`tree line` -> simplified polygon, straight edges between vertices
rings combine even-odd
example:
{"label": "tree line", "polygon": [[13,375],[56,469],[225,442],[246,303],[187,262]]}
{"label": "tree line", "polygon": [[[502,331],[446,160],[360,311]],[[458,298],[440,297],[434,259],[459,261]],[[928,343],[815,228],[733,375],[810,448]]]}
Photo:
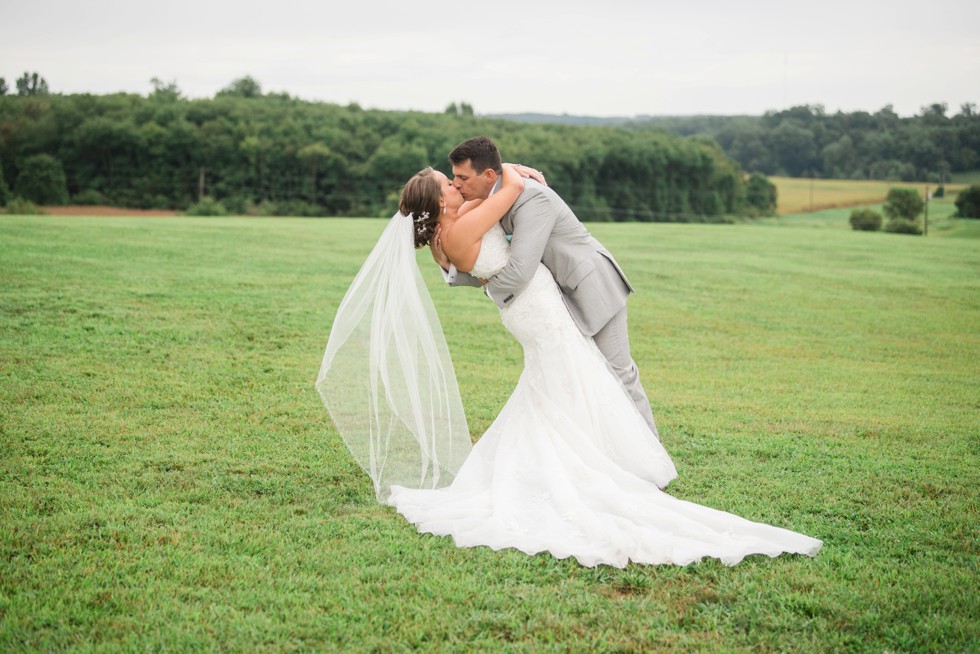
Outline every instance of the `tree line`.
{"label": "tree line", "polygon": [[186,99],[175,83],[153,79],[151,94],[51,94],[42,76],[23,73],[14,96],[0,77],[0,203],[16,195],[41,203],[107,204],[135,208],[198,209],[269,215],[390,215],[400,186],[409,175],[428,164],[449,173],[446,154],[459,140],[486,133],[498,143],[506,159],[533,164],[546,172],[550,183],[586,220],[653,221],[725,220],[734,215],[759,215],[776,209],[775,189],[763,175],[943,182],[948,174],[980,168],[980,119],[970,103],[952,117],[944,104],[929,105],[916,117],[901,118],[888,106],[874,114],[862,112],[827,114],[820,105],[796,107],[759,116],[644,117],[633,120],[603,119],[596,124],[574,116],[480,117],[468,103],[450,104],[443,113],[381,111],[298,99],[285,94],[265,93],[251,76],[236,80],[209,99]]}
{"label": "tree line", "polygon": [[660,130],[629,131],[616,127],[582,127],[526,124],[476,116],[469,105],[451,106],[443,113],[366,110],[358,106],[305,101],[284,94],[264,93],[256,81],[248,77],[237,80],[210,99],[185,99],[175,84],[153,79],[153,91],[146,96],[131,94],[54,94],[43,91],[0,95],[0,177],[9,197],[19,195],[41,203],[56,204],[65,202],[183,210],[205,200],[230,212],[275,215],[390,216],[401,186],[410,175],[429,164],[448,173],[447,153],[464,138],[485,133],[497,142],[506,160],[534,165],[547,173],[548,181],[585,220],[650,221],[722,220],[765,210],[748,207],[746,198],[772,204],[765,190],[746,193],[746,180],[740,167],[710,138],[676,136]]}
{"label": "tree line", "polygon": [[873,113],[865,111],[827,113],[822,105],[803,105],[784,110],[767,112],[761,116],[650,116],[599,118],[581,116],[538,114],[503,114],[496,116],[530,124],[603,125],[639,131],[659,129],[683,136],[706,136],[713,139],[747,171],[779,176],[897,181],[925,181],[941,184],[953,173],[974,171],[980,167],[980,116],[975,103],[964,103],[953,116],[946,103],[936,103],[922,107],[916,116],[899,117],[890,104]]}
{"label": "tree line", "polygon": [[629,123],[631,129],[661,128],[682,135],[704,135],[712,138],[745,169],[771,175],[841,179],[947,182],[951,173],[974,171],[980,167],[980,117],[974,103],[963,104],[954,116],[944,102],[921,107],[920,114],[900,118],[889,104],[873,114],[865,111],[827,113],[821,105],[803,105],[780,111],[770,111],[761,116],[710,116],[650,118]]}

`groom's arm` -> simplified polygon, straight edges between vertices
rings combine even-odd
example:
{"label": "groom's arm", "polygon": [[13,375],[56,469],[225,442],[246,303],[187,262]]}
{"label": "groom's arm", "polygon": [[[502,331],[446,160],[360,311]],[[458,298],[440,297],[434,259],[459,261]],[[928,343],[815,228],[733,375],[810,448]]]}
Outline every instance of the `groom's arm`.
{"label": "groom's arm", "polygon": [[508,264],[490,280],[487,286],[487,293],[502,309],[526,288],[536,271],[556,222],[557,213],[545,193],[538,189],[526,191],[512,210],[513,233],[511,239],[510,258]]}
{"label": "groom's arm", "polygon": [[469,286],[482,287],[481,281],[468,273],[460,272],[456,268],[449,260],[442,248],[438,230],[435,237],[431,240],[429,248],[434,260],[441,268],[444,278],[448,285],[453,286],[460,286],[464,285]]}
{"label": "groom's arm", "polygon": [[448,285],[453,286],[466,286],[483,287],[482,281],[468,273],[458,271],[452,263],[448,271],[443,269],[444,277]]}

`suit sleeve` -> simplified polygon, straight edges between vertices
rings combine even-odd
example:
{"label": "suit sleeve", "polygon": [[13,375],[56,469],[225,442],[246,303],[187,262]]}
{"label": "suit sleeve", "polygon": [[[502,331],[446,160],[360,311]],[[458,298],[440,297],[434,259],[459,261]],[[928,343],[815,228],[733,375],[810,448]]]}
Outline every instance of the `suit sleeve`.
{"label": "suit sleeve", "polygon": [[445,280],[449,286],[469,286],[482,287],[481,281],[468,273],[462,272],[457,270],[454,264],[450,263],[450,267],[448,271],[439,267]]}
{"label": "suit sleeve", "polygon": [[449,286],[467,286],[482,287],[481,281],[477,278],[468,273],[457,271],[454,267],[450,271],[455,271],[455,275],[451,275],[443,271]]}
{"label": "suit sleeve", "polygon": [[527,193],[527,198],[514,207],[512,216],[513,228],[509,263],[488,282],[488,293],[498,305],[502,308],[527,287],[541,262],[544,251],[557,219],[557,214],[544,192]]}

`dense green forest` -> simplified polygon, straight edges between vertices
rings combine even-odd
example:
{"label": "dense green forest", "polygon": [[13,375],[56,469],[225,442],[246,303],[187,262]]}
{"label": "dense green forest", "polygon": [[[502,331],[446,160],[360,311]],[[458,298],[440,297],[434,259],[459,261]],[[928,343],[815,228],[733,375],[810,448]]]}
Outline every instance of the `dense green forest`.
{"label": "dense green forest", "polygon": [[798,107],[761,116],[644,118],[635,120],[597,119],[598,124],[570,117],[480,117],[466,104],[449,106],[443,113],[385,111],[302,100],[283,94],[266,94],[252,77],[238,79],[210,99],[185,99],[175,84],[154,79],[151,94],[51,94],[43,77],[24,73],[13,95],[0,78],[0,205],[16,196],[42,204],[107,204],[133,208],[198,209],[267,215],[390,216],[400,187],[411,174],[429,164],[449,173],[446,155],[460,140],[483,133],[496,140],[506,160],[530,163],[546,172],[550,183],[585,220],[691,221],[724,220],[736,215],[758,215],[773,209],[773,188],[757,173],[820,177],[942,181],[948,173],[974,169],[980,162],[980,120],[972,105],[964,105],[958,115],[949,117],[945,105],[933,105],[914,118],[900,118],[888,107],[876,113],[825,114],[821,107]]}
{"label": "dense green forest", "polygon": [[761,116],[640,116],[633,118],[594,118],[564,115],[514,114],[501,117],[533,124],[614,125],[637,131],[660,129],[683,136],[708,136],[718,142],[728,156],[736,160],[746,171],[794,177],[944,182],[951,173],[970,171],[980,168],[980,115],[972,103],[961,105],[958,115],[950,115],[947,104],[935,103],[922,108],[917,116],[899,117],[889,105],[874,113],[863,111],[828,114],[821,105],[803,105],[780,111],[770,111]]}
{"label": "dense green forest", "polygon": [[513,121],[476,117],[467,105],[442,113],[381,111],[297,99],[281,94],[262,94],[256,82],[245,77],[210,99],[184,99],[173,84],[156,83],[149,96],[30,93],[0,96],[0,162],[9,197],[19,195],[36,202],[107,204],[136,208],[185,209],[207,197],[231,212],[277,215],[391,215],[400,187],[410,175],[429,164],[448,172],[447,154],[460,140],[483,133],[495,139],[507,161],[530,163],[546,172],[549,183],[587,220],[715,220],[753,210],[746,208],[744,174],[711,138],[684,138],[658,130],[629,131],[614,127],[532,126]]}

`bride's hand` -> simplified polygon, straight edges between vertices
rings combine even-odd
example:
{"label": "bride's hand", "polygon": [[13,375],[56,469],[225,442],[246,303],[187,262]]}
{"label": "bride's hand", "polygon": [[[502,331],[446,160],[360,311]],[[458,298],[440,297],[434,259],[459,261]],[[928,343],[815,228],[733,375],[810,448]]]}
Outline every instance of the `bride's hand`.
{"label": "bride's hand", "polygon": [[548,186],[543,173],[534,168],[520,164],[505,164],[513,167],[516,172],[522,177],[532,179],[545,186]]}
{"label": "bride's hand", "polygon": [[522,192],[524,188],[524,181],[525,177],[521,175],[517,169],[517,167],[511,164],[502,164],[502,187],[516,189],[518,193]]}
{"label": "bride's hand", "polygon": [[448,272],[451,264],[443,249],[441,237],[442,225],[437,225],[433,236],[430,242],[429,248],[434,260],[443,270]]}

